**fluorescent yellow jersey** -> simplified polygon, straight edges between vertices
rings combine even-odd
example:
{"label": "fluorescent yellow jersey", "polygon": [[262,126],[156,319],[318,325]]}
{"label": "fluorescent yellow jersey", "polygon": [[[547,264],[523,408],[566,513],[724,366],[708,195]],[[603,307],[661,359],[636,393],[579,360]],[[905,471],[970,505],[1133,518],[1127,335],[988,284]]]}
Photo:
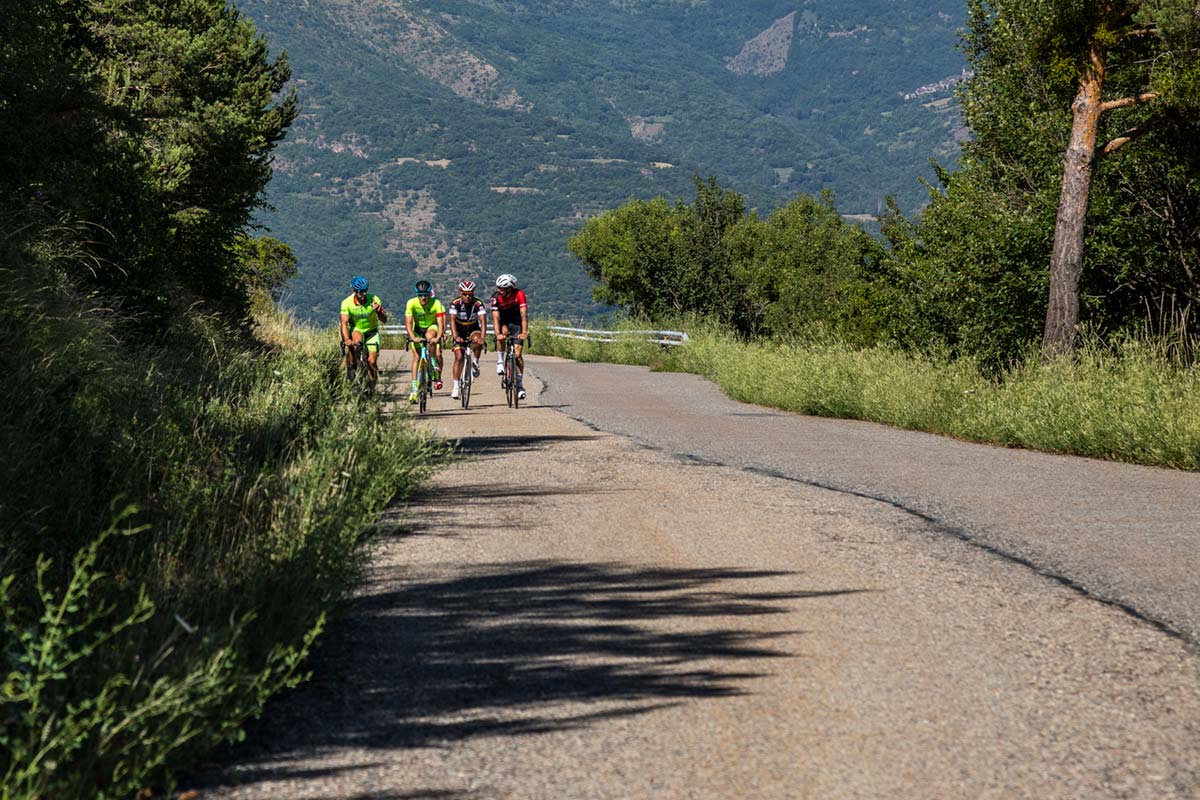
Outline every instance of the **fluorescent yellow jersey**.
{"label": "fluorescent yellow jersey", "polygon": [[378,296],[368,293],[364,303],[360,305],[353,293],[342,301],[340,313],[349,316],[350,323],[348,328],[352,331],[357,330],[365,333],[379,328],[379,318],[374,306],[378,304],[382,308],[382,302]]}
{"label": "fluorescent yellow jersey", "polygon": [[444,307],[438,298],[432,298],[427,306],[422,306],[418,297],[413,297],[407,302],[405,315],[412,318],[414,322],[414,330],[421,331],[432,327],[437,321],[437,317],[442,316],[446,313]]}

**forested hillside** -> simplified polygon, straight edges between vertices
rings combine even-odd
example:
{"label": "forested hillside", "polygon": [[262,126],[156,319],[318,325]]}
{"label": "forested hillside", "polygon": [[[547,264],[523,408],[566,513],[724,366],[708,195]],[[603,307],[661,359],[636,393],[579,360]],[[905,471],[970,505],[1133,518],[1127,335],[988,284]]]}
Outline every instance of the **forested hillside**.
{"label": "forested hillside", "polygon": [[293,246],[301,262],[289,302],[306,314],[328,314],[352,272],[368,273],[386,300],[406,293],[415,274],[429,275],[444,293],[460,275],[520,274],[541,309],[571,316],[594,312],[588,279],[564,244],[585,219],[630,197],[691,195],[693,174],[714,175],[766,210],[800,193],[832,188],[843,213],[874,216],[889,193],[911,211],[925,200],[918,176],[932,177],[929,158],[952,164],[963,131],[950,94],[966,63],[954,45],[967,9],[957,0],[922,0],[913,3],[779,0],[712,0],[708,2],[450,2],[446,0],[317,0],[301,5],[273,0],[244,0],[239,4],[290,58],[302,113],[279,150],[270,198],[276,209],[261,221]]}

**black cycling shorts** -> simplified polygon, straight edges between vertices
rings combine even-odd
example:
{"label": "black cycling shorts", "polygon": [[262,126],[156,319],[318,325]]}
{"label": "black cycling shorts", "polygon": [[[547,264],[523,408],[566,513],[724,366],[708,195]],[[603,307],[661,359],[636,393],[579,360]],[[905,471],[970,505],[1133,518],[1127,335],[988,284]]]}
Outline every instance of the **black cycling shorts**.
{"label": "black cycling shorts", "polygon": [[519,315],[512,317],[507,317],[501,316],[499,320],[501,328],[507,327],[509,333],[515,334],[519,334],[521,330],[521,319]]}

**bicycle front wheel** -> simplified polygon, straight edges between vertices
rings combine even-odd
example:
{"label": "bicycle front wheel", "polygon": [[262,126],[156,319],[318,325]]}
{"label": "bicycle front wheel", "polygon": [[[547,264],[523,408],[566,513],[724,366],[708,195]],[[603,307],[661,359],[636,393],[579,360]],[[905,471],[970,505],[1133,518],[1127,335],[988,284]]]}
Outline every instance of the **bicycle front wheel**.
{"label": "bicycle front wheel", "polygon": [[469,352],[465,358],[461,374],[460,387],[460,395],[461,405],[463,409],[468,409],[473,377],[472,379],[470,357]]}
{"label": "bicycle front wheel", "polygon": [[516,399],[515,376],[515,365],[511,351],[506,354],[504,365],[504,377],[503,381],[506,394],[506,399],[508,407],[512,408]]}
{"label": "bicycle front wheel", "polygon": [[418,403],[419,413],[425,413],[427,405],[429,378],[429,369],[427,361],[422,357],[418,364]]}

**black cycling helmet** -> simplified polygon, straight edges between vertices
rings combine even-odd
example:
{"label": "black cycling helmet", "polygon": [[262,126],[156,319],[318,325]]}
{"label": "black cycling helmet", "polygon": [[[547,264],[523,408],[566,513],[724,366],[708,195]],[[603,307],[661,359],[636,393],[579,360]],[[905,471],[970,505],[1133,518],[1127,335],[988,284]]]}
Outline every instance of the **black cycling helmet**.
{"label": "black cycling helmet", "polygon": [[431,282],[422,278],[414,284],[414,290],[418,296],[431,296],[433,292]]}

